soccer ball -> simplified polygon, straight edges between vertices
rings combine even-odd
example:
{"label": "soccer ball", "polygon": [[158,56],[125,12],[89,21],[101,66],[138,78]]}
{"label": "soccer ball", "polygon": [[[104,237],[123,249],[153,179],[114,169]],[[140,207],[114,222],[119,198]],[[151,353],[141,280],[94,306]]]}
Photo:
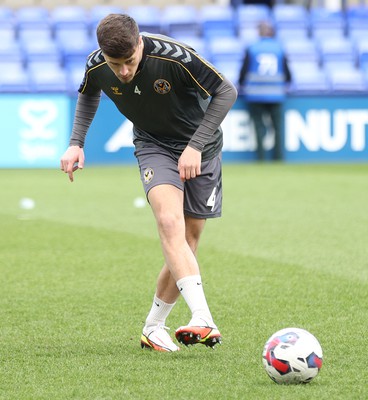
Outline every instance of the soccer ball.
{"label": "soccer ball", "polygon": [[263,354],[263,364],[266,372],[273,381],[279,384],[294,384],[307,383],[317,376],[322,366],[323,358],[322,349],[317,339],[309,332],[303,329],[297,328],[285,328],[274,333],[267,341],[264,347]]}

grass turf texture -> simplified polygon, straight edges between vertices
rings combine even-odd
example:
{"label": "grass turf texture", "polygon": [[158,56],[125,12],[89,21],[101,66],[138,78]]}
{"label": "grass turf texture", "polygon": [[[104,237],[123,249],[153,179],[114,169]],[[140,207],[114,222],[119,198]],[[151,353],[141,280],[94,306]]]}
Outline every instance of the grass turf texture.
{"label": "grass turf texture", "polygon": [[[0,202],[0,399],[39,399],[202,399],[367,399],[366,376],[368,278],[367,229],[368,165],[271,165],[224,165],[224,217],[207,223],[198,255],[208,302],[224,337],[223,344],[214,350],[200,346],[184,348],[178,353],[164,354],[142,350],[139,345],[141,329],[152,300],[156,278],[163,260],[150,207],[134,208],[133,201],[143,194],[136,167],[90,167],[77,173],[73,184],[58,170],[0,170],[1,191]],[[272,382],[263,370],[261,358],[264,343],[275,330],[294,325],[309,330],[318,338],[324,351],[324,365],[318,377],[311,384],[299,386],[279,386]],[[173,335],[175,328],[188,322],[190,315],[181,298],[167,321]],[[36,207],[32,210],[21,210],[18,203],[23,196],[35,199]]]}

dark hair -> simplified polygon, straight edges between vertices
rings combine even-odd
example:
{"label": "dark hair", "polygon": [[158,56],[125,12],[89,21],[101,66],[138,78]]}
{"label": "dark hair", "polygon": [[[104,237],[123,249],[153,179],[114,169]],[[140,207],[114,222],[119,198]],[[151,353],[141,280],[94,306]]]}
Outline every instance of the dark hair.
{"label": "dark hair", "polygon": [[139,29],[137,24],[133,18],[125,14],[110,14],[101,20],[97,28],[97,37],[98,43],[103,53],[112,58],[129,58],[133,53],[139,41]]}

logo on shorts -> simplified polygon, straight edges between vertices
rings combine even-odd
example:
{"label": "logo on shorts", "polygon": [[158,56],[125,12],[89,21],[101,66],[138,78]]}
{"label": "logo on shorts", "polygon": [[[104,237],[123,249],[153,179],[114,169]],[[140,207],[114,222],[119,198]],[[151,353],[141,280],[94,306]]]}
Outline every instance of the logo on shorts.
{"label": "logo on shorts", "polygon": [[154,89],[157,93],[162,94],[167,94],[171,90],[171,86],[169,82],[163,79],[159,79],[154,82]]}
{"label": "logo on shorts", "polygon": [[144,178],[144,182],[145,184],[149,184],[152,180],[154,175],[154,172],[152,168],[149,168],[145,169],[145,170],[143,174]]}

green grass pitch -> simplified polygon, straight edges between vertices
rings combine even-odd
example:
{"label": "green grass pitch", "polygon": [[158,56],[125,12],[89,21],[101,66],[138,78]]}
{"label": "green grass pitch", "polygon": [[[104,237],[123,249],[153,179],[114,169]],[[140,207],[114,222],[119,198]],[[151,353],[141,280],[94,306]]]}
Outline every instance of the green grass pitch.
{"label": "green grass pitch", "polygon": [[[141,328],[152,301],[156,278],[163,261],[154,221],[149,207],[137,208],[132,204],[143,192],[136,167],[89,167],[77,172],[74,183],[69,183],[66,175],[57,170],[0,170],[0,400],[139,399],[195,400],[200,399],[278,399],[282,400],[317,399],[367,399],[368,262],[368,164],[350,165],[224,164],[223,218],[207,221],[198,256],[208,302],[223,336],[223,344],[212,350],[203,346],[184,348],[178,353],[165,354],[141,350],[140,345]],[[261,356],[265,340],[278,329],[297,326],[308,330],[318,338],[324,351],[324,363],[320,374],[310,384],[298,386],[280,386],[272,382],[263,370]],[[188,322],[191,315],[181,298],[167,321],[173,335],[177,327]],[[24,196],[35,200],[35,209],[20,209],[19,202]]]}

